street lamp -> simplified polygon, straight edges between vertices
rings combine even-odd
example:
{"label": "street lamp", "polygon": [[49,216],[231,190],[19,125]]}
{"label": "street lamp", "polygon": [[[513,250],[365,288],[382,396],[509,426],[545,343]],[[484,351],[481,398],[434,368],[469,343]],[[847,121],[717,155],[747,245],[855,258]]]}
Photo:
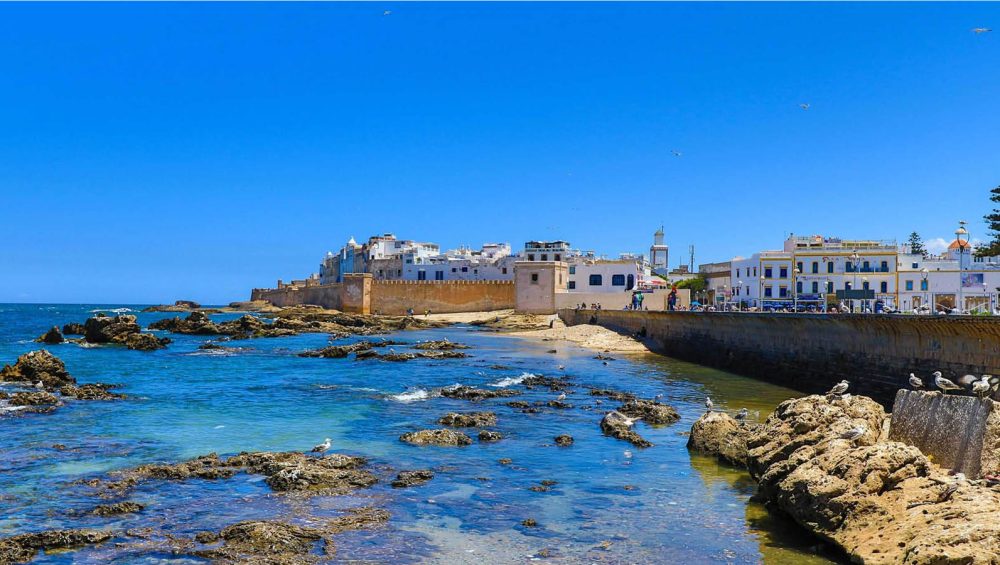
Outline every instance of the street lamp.
{"label": "street lamp", "polygon": [[[862,277],[862,290],[865,291],[869,290],[866,287],[868,283],[867,277]],[[868,309],[867,298],[862,301],[862,312]]]}
{"label": "street lamp", "polygon": [[763,274],[759,277],[760,283],[758,298],[758,307],[760,311],[763,311],[764,284],[766,279]]}
{"label": "street lamp", "polygon": [[793,293],[793,312],[796,313],[798,312],[797,307],[797,294],[798,276],[802,273],[797,267],[793,269],[792,287]]}
{"label": "street lamp", "polygon": [[933,313],[933,306],[926,304],[930,301],[929,297],[928,268],[924,267],[926,268],[921,269],[922,282],[921,283],[921,290],[924,291],[924,299],[925,303],[924,305],[928,307],[928,312]]}
{"label": "street lamp", "polygon": [[[737,288],[740,289],[736,292],[740,297],[742,293],[743,281],[738,279],[737,284],[738,284]],[[742,311],[741,302],[740,302],[738,303],[737,304],[738,310]]]}
{"label": "street lamp", "polygon": [[[859,270],[859,266],[860,256],[855,248],[851,256],[854,274],[854,281],[852,287],[852,292],[857,292],[857,274]],[[853,314],[855,307],[855,299],[851,297],[851,310]]]}
{"label": "street lamp", "polygon": [[959,223],[959,227],[955,232],[957,241],[959,245],[959,275],[958,300],[957,306],[960,314],[965,312],[962,296],[963,278],[962,274],[964,250],[969,240],[969,231],[965,228],[966,222],[961,220]]}

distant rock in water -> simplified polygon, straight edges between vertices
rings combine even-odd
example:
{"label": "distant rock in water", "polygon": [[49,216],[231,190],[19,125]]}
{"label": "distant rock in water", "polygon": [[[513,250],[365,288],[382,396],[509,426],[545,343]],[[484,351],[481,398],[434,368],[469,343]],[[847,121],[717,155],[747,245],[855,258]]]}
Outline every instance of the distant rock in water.
{"label": "distant rock in water", "polygon": [[606,435],[627,441],[640,448],[646,448],[654,445],[631,429],[631,425],[623,414],[613,411],[606,414],[602,419],[599,426]]}
{"label": "distant rock in water", "polygon": [[82,335],[86,332],[84,324],[72,322],[64,325],[61,332],[65,335]]}
{"label": "distant rock in water", "polygon": [[436,430],[424,430],[403,434],[400,438],[401,441],[415,445],[456,446],[464,446],[473,444],[471,437],[463,433],[448,429],[438,429]]}
{"label": "distant rock in water", "polygon": [[33,385],[40,382],[46,390],[55,390],[62,386],[76,383],[75,379],[68,373],[63,362],[58,358],[45,350],[36,350],[24,354],[18,357],[14,365],[5,365],[0,371],[0,381],[25,383]]}
{"label": "distant rock in water", "polygon": [[146,312],[184,312],[194,310],[198,310],[202,308],[200,304],[194,301],[184,300],[178,300],[172,305],[156,305],[145,308],[141,311]]}
{"label": "distant rock in water", "polygon": [[117,503],[98,505],[88,513],[98,516],[110,516],[141,512],[146,506],[135,502],[126,501]]}
{"label": "distant rock in water", "polygon": [[26,563],[33,560],[38,551],[63,550],[101,543],[112,538],[114,533],[95,530],[77,529],[79,530],[50,530],[34,533],[17,535],[5,538],[0,538],[0,563]]}
{"label": "distant rock in water", "polygon": [[59,391],[62,396],[74,398],[80,400],[110,400],[125,399],[126,395],[108,391],[116,386],[114,385],[99,383],[79,385],[67,385],[60,388]]}
{"label": "distant rock in water", "polygon": [[55,326],[34,341],[51,345],[59,344],[65,341],[63,335],[57,326]]}
{"label": "distant rock in water", "polygon": [[161,338],[149,333],[135,333],[129,335],[125,340],[125,344],[128,349],[146,351],[151,351],[163,348],[171,342],[170,338],[163,337]]}
{"label": "distant rock in water", "polygon": [[434,478],[434,473],[429,470],[414,470],[412,471],[403,471],[397,474],[397,477],[392,481],[391,485],[395,488],[403,488],[420,485],[425,483]]}
{"label": "distant rock in water", "polygon": [[520,394],[520,392],[512,389],[498,389],[492,390],[478,389],[464,385],[457,387],[442,389],[441,394],[443,397],[462,399],[474,401],[479,401],[484,399],[515,396]]}
{"label": "distant rock in water", "polygon": [[456,427],[486,427],[496,425],[497,421],[496,414],[492,412],[480,412],[458,413],[453,412],[444,415],[438,421],[439,424]]}
{"label": "distant rock in water", "polygon": [[412,346],[416,349],[425,350],[445,350],[468,349],[471,347],[470,346],[455,342],[454,343],[446,339],[444,340],[439,340],[420,342]]}
{"label": "distant rock in water", "polygon": [[499,432],[487,430],[480,430],[478,437],[478,441],[486,443],[491,442],[495,442],[499,441],[503,439],[503,435]]}
{"label": "distant rock in water", "polygon": [[82,334],[86,343],[101,344],[115,344],[124,345],[130,349],[146,350],[161,349],[171,341],[167,338],[158,338],[150,334],[142,334],[135,315],[117,315],[113,317],[99,314],[87,320],[84,324],[69,323],[64,326],[64,333],[71,334]]}
{"label": "distant rock in water", "polygon": [[680,417],[676,410],[669,406],[655,401],[637,399],[625,402],[622,406],[618,408],[618,411],[627,416],[634,418],[641,418],[646,424],[661,425],[669,424],[678,421]]}
{"label": "distant rock in water", "polygon": [[554,437],[555,444],[561,447],[568,447],[574,443],[574,438],[570,435],[565,434]]}

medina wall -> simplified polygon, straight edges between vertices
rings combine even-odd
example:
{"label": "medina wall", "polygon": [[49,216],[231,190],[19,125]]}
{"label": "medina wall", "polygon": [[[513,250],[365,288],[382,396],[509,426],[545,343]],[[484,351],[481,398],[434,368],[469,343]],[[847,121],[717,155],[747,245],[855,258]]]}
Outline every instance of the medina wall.
{"label": "medina wall", "polygon": [[908,387],[907,380],[910,371],[918,374],[930,385],[932,371],[939,370],[952,378],[966,374],[1000,374],[1000,317],[819,314],[800,314],[597,311],[562,309],[558,314],[569,325],[592,323],[625,333],[647,335],[656,350],[672,357],[749,376],[809,393],[823,393],[843,378],[852,382],[851,392],[871,396],[888,407],[892,406],[897,390]]}
{"label": "medina wall", "polygon": [[514,283],[510,281],[373,281],[371,285],[371,312],[387,315],[402,315],[412,308],[418,315],[428,309],[434,313],[447,313],[489,311],[514,308],[515,300]]}

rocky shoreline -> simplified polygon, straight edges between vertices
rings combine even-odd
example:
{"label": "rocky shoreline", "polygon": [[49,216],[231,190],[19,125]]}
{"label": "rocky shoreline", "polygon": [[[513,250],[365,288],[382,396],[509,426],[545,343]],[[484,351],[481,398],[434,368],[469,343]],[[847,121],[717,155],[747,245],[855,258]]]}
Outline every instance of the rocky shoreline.
{"label": "rocky shoreline", "polygon": [[689,448],[714,454],[728,463],[747,468],[758,484],[758,496],[773,509],[788,515],[808,531],[839,546],[852,561],[863,563],[995,563],[1000,552],[1000,523],[994,518],[1000,505],[1000,490],[989,483],[951,474],[937,466],[915,447],[886,439],[885,429],[890,417],[878,403],[867,397],[847,395],[832,397],[815,395],[784,401],[762,425],[745,425],[718,411],[706,413],[692,426]]}

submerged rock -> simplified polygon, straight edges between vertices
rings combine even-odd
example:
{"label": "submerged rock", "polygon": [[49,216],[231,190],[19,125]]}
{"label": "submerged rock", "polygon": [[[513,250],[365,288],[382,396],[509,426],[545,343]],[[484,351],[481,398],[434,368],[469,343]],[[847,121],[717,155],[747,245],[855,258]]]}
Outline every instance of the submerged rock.
{"label": "submerged rock", "polygon": [[439,340],[420,342],[412,346],[416,349],[423,350],[445,350],[468,349],[471,347],[464,344],[453,342],[445,339],[443,340]]}
{"label": "submerged rock", "polygon": [[119,393],[110,392],[109,390],[115,388],[116,385],[101,383],[92,383],[77,386],[75,385],[67,385],[60,388],[59,391],[62,396],[75,398],[79,400],[110,400],[125,399],[126,395]]}
{"label": "submerged rock", "polygon": [[476,401],[493,398],[515,396],[520,394],[520,392],[512,389],[496,389],[492,390],[480,389],[462,385],[457,387],[442,389],[441,395],[448,398],[455,398]]}
{"label": "submerged rock", "polygon": [[63,335],[57,326],[54,326],[44,334],[34,341],[47,344],[58,344],[64,341]]}
{"label": "submerged rock", "polygon": [[486,427],[496,425],[497,421],[496,414],[492,412],[480,412],[458,413],[451,412],[441,417],[438,421],[439,424],[456,427]]}
{"label": "submerged rock", "polygon": [[622,406],[618,408],[619,412],[631,418],[639,418],[648,424],[659,425],[669,424],[677,421],[681,418],[674,408],[664,404],[649,400],[636,399],[625,402]]}
{"label": "submerged rock", "polygon": [[416,445],[459,446],[471,445],[473,443],[471,438],[467,435],[463,433],[448,429],[429,430],[431,429],[406,433],[400,436],[400,440],[404,442]]}
{"label": "submerged rock", "polygon": [[317,542],[323,539],[323,532],[315,528],[309,528],[276,521],[245,521],[226,527],[220,532],[219,537],[223,542],[222,547],[204,552],[203,555],[216,559],[223,559],[241,562],[251,562],[264,558],[269,563],[292,563],[312,553]]}
{"label": "submerged rock", "polygon": [[637,399],[635,395],[630,393],[608,389],[603,389],[595,388],[590,390],[590,395],[595,396],[604,396],[620,402],[624,402],[633,401]]}
{"label": "submerged rock", "polygon": [[16,392],[10,395],[9,400],[9,404],[13,406],[39,407],[40,406],[55,406],[60,404],[60,400],[53,394],[48,392],[40,391],[38,392]]}
{"label": "submerged rock", "polygon": [[570,377],[549,377],[541,375],[532,375],[522,379],[521,384],[528,388],[539,386],[547,387],[553,391],[567,391],[570,385]]}
{"label": "submerged rock", "polygon": [[499,441],[503,439],[503,435],[499,432],[486,430],[481,430],[478,434],[478,440],[481,442],[495,442]]}
{"label": "submerged rock", "polygon": [[631,429],[632,422],[622,414],[616,411],[606,413],[600,422],[600,426],[605,435],[628,441],[637,447],[644,448],[651,447],[653,444]]}
{"label": "submerged rock", "polygon": [[135,513],[142,511],[145,507],[144,505],[134,502],[129,501],[119,502],[119,503],[99,505],[88,513],[99,516],[108,516],[124,514]]}
{"label": "submerged rock", "polygon": [[561,447],[566,447],[571,445],[574,443],[574,439],[571,435],[565,434],[554,437],[555,444]]}
{"label": "submerged rock", "polygon": [[0,563],[26,563],[32,560],[39,550],[63,550],[101,543],[112,538],[114,534],[110,532],[94,530],[78,529],[76,530],[51,530],[34,533],[17,535],[0,539]]}
{"label": "submerged rock", "polygon": [[54,390],[62,386],[76,383],[75,379],[68,373],[63,362],[46,350],[35,350],[19,356],[14,365],[5,365],[0,371],[0,381],[35,384],[41,382],[45,390]]}
{"label": "submerged rock", "polygon": [[144,351],[151,351],[164,348],[172,341],[168,338],[164,337],[160,338],[148,333],[135,333],[127,336],[124,343],[128,349]]}
{"label": "submerged rock", "polygon": [[403,471],[397,474],[396,478],[392,481],[391,485],[395,488],[402,488],[420,485],[425,483],[434,478],[434,473],[429,470],[414,470],[412,471]]}

